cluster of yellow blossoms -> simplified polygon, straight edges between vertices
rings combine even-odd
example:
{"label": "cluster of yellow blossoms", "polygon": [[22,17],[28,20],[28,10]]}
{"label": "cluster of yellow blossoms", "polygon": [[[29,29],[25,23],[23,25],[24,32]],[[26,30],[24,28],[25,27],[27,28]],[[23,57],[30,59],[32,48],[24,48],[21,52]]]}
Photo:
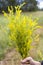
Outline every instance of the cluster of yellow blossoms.
{"label": "cluster of yellow blossoms", "polygon": [[[17,45],[18,49],[18,50],[20,53],[23,59],[24,58],[28,56],[28,51],[30,50],[31,46],[31,44],[34,40],[37,41],[37,39],[39,36],[39,35],[35,33],[35,29],[36,31],[39,27],[40,29],[40,26],[38,26],[37,18],[36,20],[33,20],[31,16],[22,15],[22,11],[20,9],[22,5],[20,6],[15,7],[16,11],[16,13],[14,14],[12,6],[11,7],[11,8],[8,7],[9,14],[8,14],[4,12],[4,16],[6,16],[9,21],[8,25],[7,26],[9,30],[9,37],[11,41],[14,41],[14,45],[15,43]],[[13,44],[13,43],[12,43],[12,44]]]}

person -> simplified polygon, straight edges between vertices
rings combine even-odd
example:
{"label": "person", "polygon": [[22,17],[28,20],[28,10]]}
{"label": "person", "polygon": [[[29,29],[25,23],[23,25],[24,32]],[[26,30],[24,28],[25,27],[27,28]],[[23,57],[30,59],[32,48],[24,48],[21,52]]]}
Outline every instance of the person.
{"label": "person", "polygon": [[39,62],[41,61],[35,61],[32,57],[28,57],[23,60],[21,62],[22,65],[28,65],[26,64],[35,65],[43,65],[43,61]]}

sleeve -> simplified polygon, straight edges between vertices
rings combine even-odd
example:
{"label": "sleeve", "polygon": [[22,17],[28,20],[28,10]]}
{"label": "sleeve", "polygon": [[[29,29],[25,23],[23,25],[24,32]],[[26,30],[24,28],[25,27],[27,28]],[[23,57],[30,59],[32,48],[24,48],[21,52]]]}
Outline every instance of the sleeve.
{"label": "sleeve", "polygon": [[41,61],[41,65],[43,65],[43,61]]}

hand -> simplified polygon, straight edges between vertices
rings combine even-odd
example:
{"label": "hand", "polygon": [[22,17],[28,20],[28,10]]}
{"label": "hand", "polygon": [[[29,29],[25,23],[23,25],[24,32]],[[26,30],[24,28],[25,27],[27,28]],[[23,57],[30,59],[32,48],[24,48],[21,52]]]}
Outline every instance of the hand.
{"label": "hand", "polygon": [[41,65],[41,63],[32,59],[32,57],[28,57],[23,60],[21,62],[22,65],[28,64],[33,65]]}

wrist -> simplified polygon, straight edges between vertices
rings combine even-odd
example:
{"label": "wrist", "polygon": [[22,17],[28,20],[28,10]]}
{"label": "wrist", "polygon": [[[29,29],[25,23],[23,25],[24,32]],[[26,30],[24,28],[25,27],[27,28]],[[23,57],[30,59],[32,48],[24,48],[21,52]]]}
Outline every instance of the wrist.
{"label": "wrist", "polygon": [[38,62],[38,65],[41,65],[41,62]]}
{"label": "wrist", "polygon": [[33,65],[41,65],[41,62],[35,61],[33,61]]}

